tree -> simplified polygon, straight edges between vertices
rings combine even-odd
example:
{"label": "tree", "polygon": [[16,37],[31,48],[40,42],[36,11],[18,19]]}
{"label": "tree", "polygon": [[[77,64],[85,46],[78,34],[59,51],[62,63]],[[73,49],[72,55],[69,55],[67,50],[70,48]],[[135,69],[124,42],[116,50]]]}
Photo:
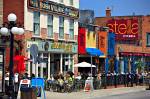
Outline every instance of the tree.
{"label": "tree", "polygon": [[138,73],[141,73],[144,68],[143,63],[140,59],[136,62],[136,71],[138,68]]}

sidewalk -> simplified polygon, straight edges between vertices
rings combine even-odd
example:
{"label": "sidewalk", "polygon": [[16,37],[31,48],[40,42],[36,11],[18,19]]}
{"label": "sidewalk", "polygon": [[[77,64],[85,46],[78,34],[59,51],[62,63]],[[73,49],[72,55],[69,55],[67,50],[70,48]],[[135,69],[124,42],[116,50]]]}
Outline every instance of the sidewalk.
{"label": "sidewalk", "polygon": [[64,93],[53,92],[47,91],[46,92],[46,99],[61,99],[59,98],[64,99],[86,99],[96,97],[101,97],[105,96],[114,95],[128,93],[133,92],[137,92],[145,90],[146,87],[144,86],[135,86],[133,87],[123,87],[119,88],[105,89],[96,90],[89,92],[80,91],[80,92]]}

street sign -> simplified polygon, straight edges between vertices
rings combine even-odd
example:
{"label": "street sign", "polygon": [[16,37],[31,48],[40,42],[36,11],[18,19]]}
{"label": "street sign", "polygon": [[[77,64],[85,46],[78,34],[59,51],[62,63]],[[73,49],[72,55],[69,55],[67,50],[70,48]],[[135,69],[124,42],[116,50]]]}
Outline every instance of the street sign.
{"label": "street sign", "polygon": [[32,44],[30,48],[30,53],[33,58],[33,62],[36,63],[37,62],[38,52],[38,46],[36,44]]}

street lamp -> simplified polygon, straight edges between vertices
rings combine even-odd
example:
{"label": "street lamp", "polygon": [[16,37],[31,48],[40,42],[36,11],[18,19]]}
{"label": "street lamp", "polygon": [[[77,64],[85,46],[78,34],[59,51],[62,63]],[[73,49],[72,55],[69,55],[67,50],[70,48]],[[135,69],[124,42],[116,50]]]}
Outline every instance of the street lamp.
{"label": "street lamp", "polygon": [[13,62],[13,56],[14,42],[14,34],[22,35],[24,33],[24,29],[22,28],[17,27],[16,25],[17,25],[15,21],[16,21],[17,18],[15,14],[14,13],[10,13],[8,16],[8,19],[9,23],[7,23],[7,28],[6,26],[1,28],[0,30],[1,34],[6,36],[10,35],[10,55],[9,70],[9,87],[10,95],[12,98],[13,99],[14,99],[15,95],[14,97],[14,92],[13,77],[14,77],[13,68],[14,63]]}

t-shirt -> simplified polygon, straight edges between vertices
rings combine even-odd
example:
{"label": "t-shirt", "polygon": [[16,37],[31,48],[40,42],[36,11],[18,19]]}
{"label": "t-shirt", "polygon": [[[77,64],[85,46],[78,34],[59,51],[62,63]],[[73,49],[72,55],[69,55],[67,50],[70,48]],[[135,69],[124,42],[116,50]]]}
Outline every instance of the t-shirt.
{"label": "t-shirt", "polygon": [[69,77],[68,80],[68,84],[72,85],[73,84],[73,80],[72,77]]}
{"label": "t-shirt", "polygon": [[15,83],[18,83],[18,78],[19,74],[17,73],[15,73],[14,78]]}
{"label": "t-shirt", "polygon": [[62,79],[58,79],[59,84],[62,85],[63,85],[64,81]]}

